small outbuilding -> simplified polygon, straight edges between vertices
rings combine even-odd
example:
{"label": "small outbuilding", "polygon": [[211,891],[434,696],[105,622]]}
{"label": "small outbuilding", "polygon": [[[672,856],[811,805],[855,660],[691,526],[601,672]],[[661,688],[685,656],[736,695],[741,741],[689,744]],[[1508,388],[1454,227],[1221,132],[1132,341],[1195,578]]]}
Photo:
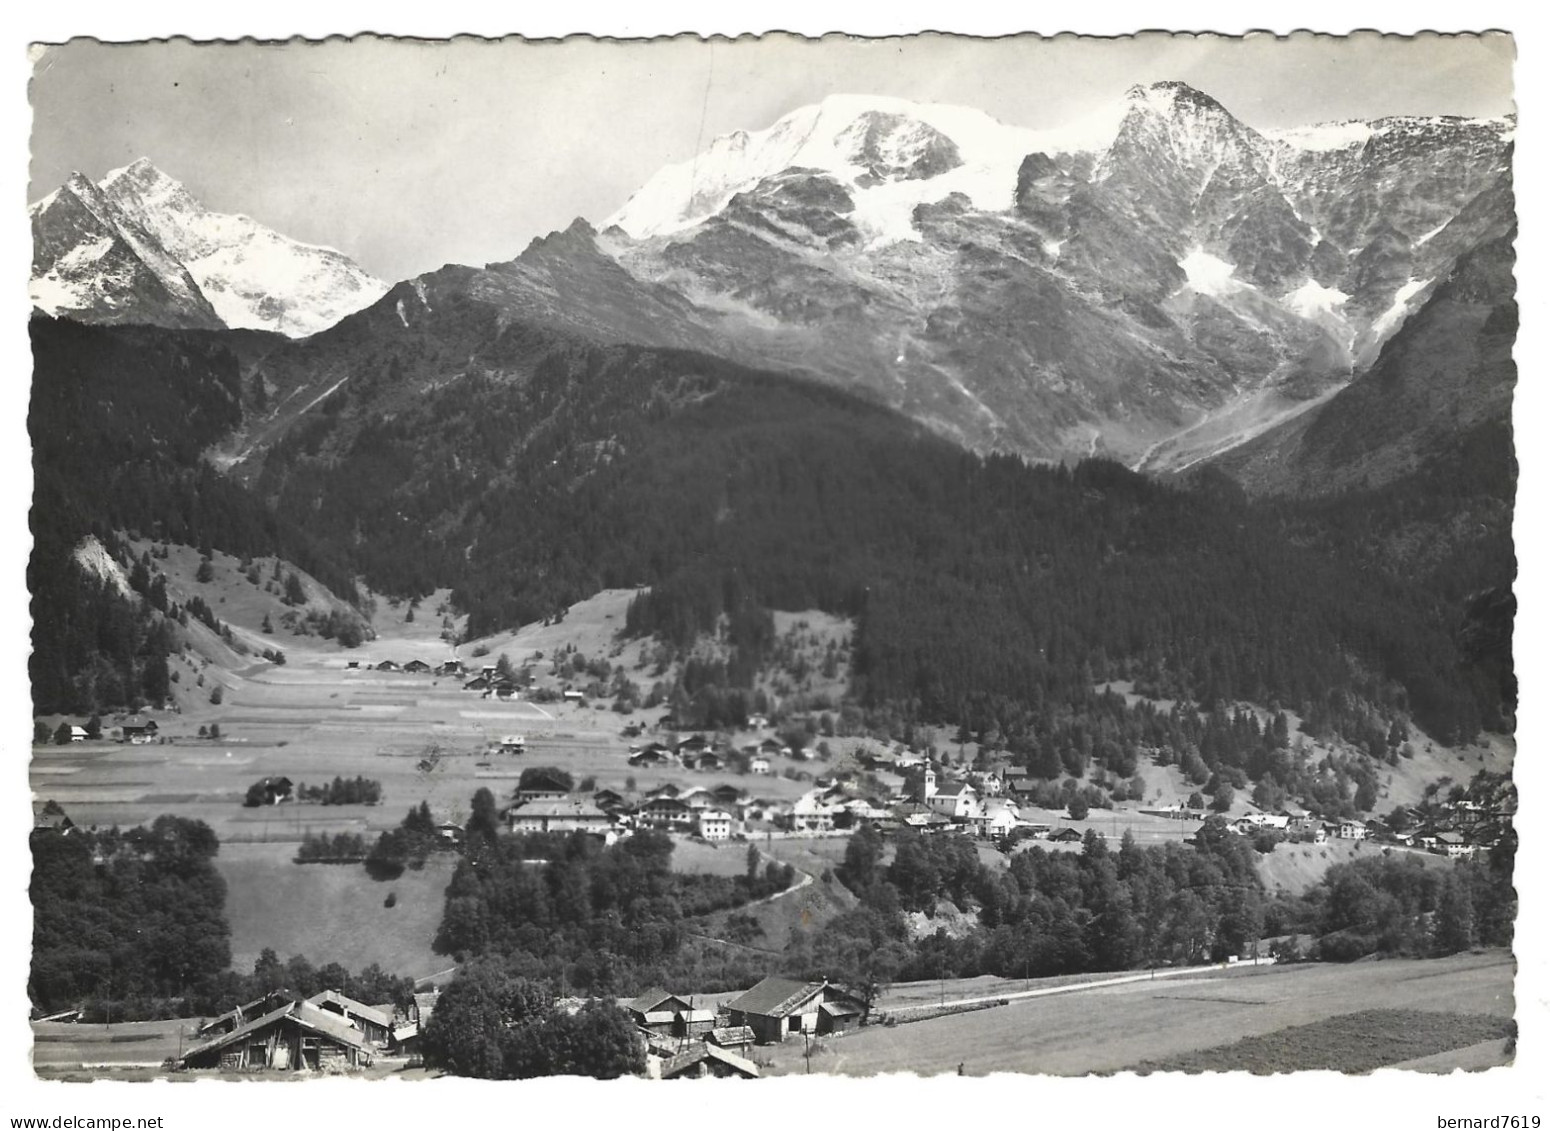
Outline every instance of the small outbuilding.
{"label": "small outbuilding", "polygon": [[727,1078],[758,1078],[760,1074],[759,1068],[752,1062],[732,1052],[712,1044],[701,1042],[696,1044],[689,1050],[667,1059],[662,1066],[661,1079],[672,1079],[714,1077]]}

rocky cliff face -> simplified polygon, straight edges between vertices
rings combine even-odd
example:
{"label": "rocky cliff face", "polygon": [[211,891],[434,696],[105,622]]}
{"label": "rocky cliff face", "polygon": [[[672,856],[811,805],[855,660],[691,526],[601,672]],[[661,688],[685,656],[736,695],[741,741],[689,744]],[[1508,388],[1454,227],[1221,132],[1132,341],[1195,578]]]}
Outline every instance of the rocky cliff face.
{"label": "rocky cliff face", "polygon": [[714,142],[698,170],[666,170],[617,214],[607,251],[639,277],[676,290],[696,306],[725,351],[742,359],[802,369],[867,391],[972,446],[1011,449],[1047,459],[1099,451],[1154,470],[1184,466],[1297,414],[1362,371],[1461,253],[1478,243],[1499,213],[1510,162],[1511,122],[1413,118],[1261,135],[1203,92],[1169,81],[1130,90],[1101,141],[1090,131],[1043,135],[968,121],[968,111],[842,97],[793,113],[767,132]]}

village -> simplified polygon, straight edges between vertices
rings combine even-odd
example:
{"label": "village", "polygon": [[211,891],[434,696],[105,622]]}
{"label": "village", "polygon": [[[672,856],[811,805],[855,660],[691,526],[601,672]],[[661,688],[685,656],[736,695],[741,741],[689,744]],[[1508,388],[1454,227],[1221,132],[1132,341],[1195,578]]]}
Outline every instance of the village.
{"label": "village", "polygon": [[[392,828],[406,805],[427,803],[448,858],[455,860],[469,819],[468,798],[480,786],[495,792],[507,833],[584,833],[608,845],[647,831],[672,838],[677,868],[740,872],[747,852],[794,867],[789,889],[770,898],[804,918],[852,834],[869,827],[887,842],[911,834],[967,836],[985,863],[1001,865],[1028,847],[1079,853],[1091,841],[1190,842],[1205,828],[1253,841],[1271,862],[1283,848],[1397,851],[1432,859],[1484,852],[1498,834],[1504,813],[1447,788],[1394,783],[1397,820],[1323,816],[1289,802],[1270,812],[1241,792],[1224,813],[1173,770],[1149,770],[1147,797],[1088,806],[1082,793],[1059,794],[1004,751],[968,750],[927,731],[914,745],[875,734],[837,735],[796,697],[729,727],[697,729],[668,706],[620,711],[600,682],[566,678],[605,655],[637,673],[649,667],[644,645],[622,646],[616,632],[628,594],[617,592],[576,606],[563,626],[532,626],[513,638],[472,647],[472,660],[454,657],[429,626],[400,625],[359,657],[297,640],[287,662],[229,671],[189,655],[183,678],[202,682],[199,701],[151,705],[134,715],[36,720],[33,771],[35,826],[46,831],[136,824],[166,811],[206,821],[218,833],[234,911],[233,965],[245,969],[262,947],[340,956],[356,967],[373,960],[420,983],[411,1008],[350,1000],[335,986],[307,997],[280,991],[195,1029],[172,1029],[161,1070],[261,1073],[418,1071],[420,1034],[453,970],[428,950],[451,865],[438,861],[390,886],[404,901],[387,911],[379,890],[340,867],[298,867],[297,845],[316,833],[351,831],[370,836]],[[621,1000],[646,1054],[646,1074],[664,1078],[804,1072],[842,1037],[881,1050],[895,1025],[989,1009],[1040,989],[997,982],[899,993],[894,1002],[869,1003],[854,985],[770,976],[735,993],[674,984]],[[382,803],[317,804],[318,783],[343,773],[380,783]],[[1427,749],[1406,770],[1467,781],[1476,755]],[[38,1017],[33,1026],[70,1047],[94,1027]],[[288,899],[282,910],[264,889],[282,876]],[[343,953],[318,948],[323,936],[344,945]],[[556,1009],[579,1009],[581,1001],[560,997]],[[1196,976],[1240,973],[1242,963]],[[344,915],[359,929],[329,924]]]}

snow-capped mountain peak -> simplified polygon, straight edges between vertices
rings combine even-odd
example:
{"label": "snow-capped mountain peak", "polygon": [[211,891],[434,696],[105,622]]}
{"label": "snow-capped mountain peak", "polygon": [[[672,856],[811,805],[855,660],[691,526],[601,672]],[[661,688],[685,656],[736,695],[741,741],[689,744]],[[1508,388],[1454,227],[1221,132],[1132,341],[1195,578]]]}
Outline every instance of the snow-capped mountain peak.
{"label": "snow-capped mountain peak", "polygon": [[[149,321],[175,325],[208,325],[273,330],[292,336],[306,336],[377,300],[388,288],[339,252],[289,239],[246,216],[210,212],[177,180],[143,158],[107,174],[97,185],[77,172],[61,188],[33,206],[35,248],[33,293],[35,303],[49,313],[115,321]],[[104,262],[105,250],[88,257],[81,250],[102,249],[104,238],[144,264],[177,299],[178,311],[157,309],[161,291],[130,282],[133,274],[125,262],[115,262],[116,279],[106,279],[91,264]],[[62,193],[79,202],[92,221],[60,214]]]}
{"label": "snow-capped mountain peak", "polygon": [[1008,125],[977,109],[876,95],[837,94],[790,112],[764,130],[723,134],[690,160],[663,168],[599,227],[618,226],[637,240],[686,230],[719,211],[737,194],[788,168],[806,168],[826,173],[851,190],[856,202],[855,223],[871,242],[918,238],[910,222],[914,207],[962,192],[978,209],[1010,208],[1022,159],[1031,152],[1069,152],[1102,147],[1118,117],[1109,112],[1057,130],[1039,131]]}

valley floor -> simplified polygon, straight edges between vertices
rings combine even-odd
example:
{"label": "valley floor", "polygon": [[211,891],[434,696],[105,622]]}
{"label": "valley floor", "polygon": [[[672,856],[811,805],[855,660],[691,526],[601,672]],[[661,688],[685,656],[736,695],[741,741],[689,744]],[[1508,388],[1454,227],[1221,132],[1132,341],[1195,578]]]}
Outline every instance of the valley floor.
{"label": "valley floor", "polygon": [[[896,1026],[870,1026],[852,1034],[817,1042],[811,1055],[811,1072],[858,1076],[895,1072],[985,1074],[1005,1072],[1075,1075],[1133,1070],[1149,1063],[1368,1010],[1421,1010],[1440,1015],[1513,1017],[1515,960],[1504,951],[1488,951],[1443,959],[1371,961],[1353,964],[1236,967],[1177,978],[1135,981],[1057,995],[1013,1000],[1008,1005]],[[1455,1059],[1446,1052],[1430,1056],[1414,1067],[1443,1072],[1455,1066],[1475,1068],[1511,1062],[1503,1040],[1483,1049],[1477,1037],[1466,1035]],[[769,1075],[799,1074],[808,1069],[801,1042],[755,1050]],[[893,999],[935,996],[936,982],[893,988]],[[1265,1070],[1294,1070],[1298,1064],[1271,1064]],[[948,1000],[961,996],[952,982]]]}

